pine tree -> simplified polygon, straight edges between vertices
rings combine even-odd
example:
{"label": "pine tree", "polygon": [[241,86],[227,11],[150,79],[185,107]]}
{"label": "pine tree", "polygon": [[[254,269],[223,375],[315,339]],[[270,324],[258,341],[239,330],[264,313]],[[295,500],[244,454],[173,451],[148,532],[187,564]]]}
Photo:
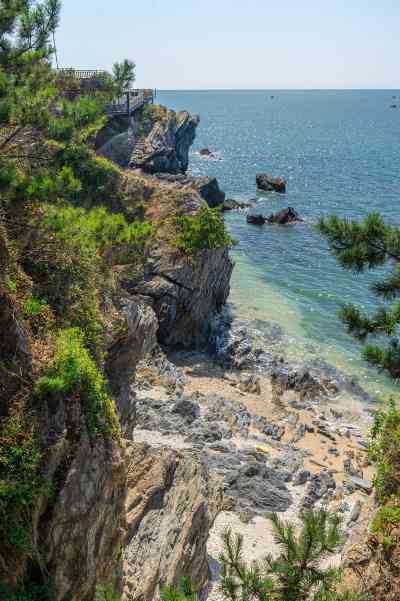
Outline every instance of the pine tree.
{"label": "pine tree", "polygon": [[333,568],[321,569],[320,562],[327,554],[335,550],[341,541],[340,522],[339,518],[322,509],[314,512],[306,512],[302,517],[302,528],[297,536],[293,524],[284,522],[274,513],[270,518],[273,528],[275,542],[280,549],[280,554],[276,559],[269,554],[263,562],[258,562],[248,565],[243,558],[243,538],[239,535],[234,536],[229,529],[223,535],[225,550],[220,556],[221,570],[221,584],[224,594],[232,601],[246,600],[269,601],[300,601],[324,599],[331,595],[333,599],[341,599],[337,596],[333,598],[333,591],[338,579],[337,571]]}
{"label": "pine tree", "polygon": [[[220,585],[223,595],[230,601],[369,601],[365,596],[352,593],[348,591],[337,592],[336,587],[340,579],[338,570],[332,567],[322,568],[321,561],[330,553],[336,550],[342,539],[339,518],[323,509],[307,512],[302,517],[302,526],[298,535],[293,524],[284,522],[274,513],[270,518],[273,528],[275,541],[281,551],[278,557],[267,556],[263,562],[255,562],[248,564],[244,558],[243,549],[243,536],[234,534],[228,529],[223,534],[224,551],[219,558],[221,569],[221,581]],[[179,588],[167,587],[162,591],[162,601],[197,601],[198,596],[193,585],[186,578]]]}
{"label": "pine tree", "polygon": [[366,269],[372,270],[385,264],[390,265],[392,272],[373,284],[372,290],[384,303],[372,316],[352,304],[343,305],[340,316],[350,333],[362,342],[366,341],[368,337],[375,337],[377,344],[367,344],[363,351],[364,358],[371,364],[387,372],[394,378],[400,377],[400,350],[398,334],[398,326],[400,322],[400,302],[397,300],[400,294],[400,228],[386,224],[378,213],[370,213],[361,224],[333,216],[327,219],[321,219],[317,229],[327,238],[330,248],[344,268],[360,272]]}

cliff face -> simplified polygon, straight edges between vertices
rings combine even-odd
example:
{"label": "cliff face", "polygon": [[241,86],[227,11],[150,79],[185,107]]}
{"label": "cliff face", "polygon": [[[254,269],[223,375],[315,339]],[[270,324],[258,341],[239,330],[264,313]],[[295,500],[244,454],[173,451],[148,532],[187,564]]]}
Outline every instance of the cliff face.
{"label": "cliff face", "polygon": [[130,444],[128,451],[129,463],[128,471],[127,522],[127,536],[122,565],[122,587],[125,599],[151,599],[158,598],[161,586],[177,583],[181,577],[189,575],[200,586],[204,586],[208,580],[208,570],[206,546],[209,531],[222,504],[222,488],[212,479],[201,465],[172,450],[162,449],[154,449],[143,443]]}
{"label": "cliff face", "polygon": [[[122,435],[92,436],[88,429],[86,400],[73,390],[62,396],[56,393],[38,401],[33,391],[38,376],[46,373],[53,360],[56,332],[51,330],[35,338],[6,283],[10,281],[7,271],[10,260],[5,232],[0,229],[0,364],[0,416],[9,415],[16,406],[22,415],[34,414],[38,439],[44,450],[40,472],[51,485],[51,494],[42,494],[32,510],[33,553],[11,570],[0,541],[0,581],[12,586],[32,573],[38,582],[51,578],[55,601],[93,601],[97,585],[114,583],[117,574],[127,598],[149,601],[157,597],[162,583],[175,583],[184,573],[203,586],[207,580],[206,541],[208,532],[221,505],[221,489],[198,463],[178,453],[136,445],[123,437],[131,437],[135,411],[131,387],[137,364],[159,344],[189,346],[206,344],[213,315],[227,301],[232,265],[227,248],[203,251],[190,258],[181,254],[174,244],[176,215],[194,214],[205,202],[192,186],[165,182],[143,174],[119,171],[115,176],[119,193],[109,198],[109,209],[124,213],[130,220],[140,213],[157,227],[157,238],[146,250],[145,255],[131,264],[116,265],[112,272],[113,284],[102,296],[102,316],[105,356],[96,366],[100,373],[104,372],[110,385],[122,428]],[[113,153],[108,136],[118,149],[117,162],[129,164],[144,171],[185,171],[188,164],[188,150],[193,141],[198,120],[187,113],[150,109],[149,116],[126,133],[126,122],[113,124],[98,137],[102,154]],[[130,145],[136,135],[143,141],[140,146]],[[119,145],[122,137],[126,145]]]}
{"label": "cliff face", "polygon": [[140,293],[152,299],[154,311],[157,315],[159,324],[159,341],[168,345],[180,345],[185,347],[203,345],[207,342],[210,332],[211,317],[216,312],[221,310],[229,295],[230,281],[233,265],[227,249],[219,249],[208,251],[203,251],[191,262],[177,253],[165,254],[161,249],[157,249],[146,263],[143,281],[137,286]]}
{"label": "cliff face", "polygon": [[120,121],[114,125],[110,124],[97,136],[98,153],[112,160],[121,166],[133,169],[140,169],[147,174],[168,173],[172,174],[183,173],[187,170],[189,161],[189,150],[194,141],[196,129],[199,122],[199,117],[191,115],[185,111],[177,113],[156,105],[148,105],[133,117],[126,131],[120,132]]}

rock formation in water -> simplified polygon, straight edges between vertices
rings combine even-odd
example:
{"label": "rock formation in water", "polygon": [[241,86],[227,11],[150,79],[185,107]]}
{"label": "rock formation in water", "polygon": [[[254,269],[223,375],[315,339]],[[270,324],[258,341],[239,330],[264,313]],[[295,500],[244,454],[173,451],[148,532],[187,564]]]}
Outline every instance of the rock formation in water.
{"label": "rock formation in water", "polygon": [[259,190],[268,192],[271,191],[275,191],[281,193],[286,193],[286,180],[281,177],[274,177],[270,175],[266,174],[258,174],[256,177],[256,183]]}

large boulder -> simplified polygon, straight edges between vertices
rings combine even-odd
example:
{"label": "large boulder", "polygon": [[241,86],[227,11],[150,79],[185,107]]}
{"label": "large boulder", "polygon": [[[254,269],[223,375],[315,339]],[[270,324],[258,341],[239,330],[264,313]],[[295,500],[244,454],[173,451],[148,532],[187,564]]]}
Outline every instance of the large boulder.
{"label": "large boulder", "polygon": [[155,449],[144,443],[133,443],[128,449],[129,468],[128,477],[128,495],[126,504],[128,533],[122,563],[122,585],[124,598],[148,601],[159,598],[160,588],[166,585],[177,585],[182,576],[187,576],[201,588],[206,586],[209,576],[206,546],[209,532],[216,516],[222,505],[222,486],[208,475],[207,470],[200,464],[171,449]]}
{"label": "large boulder", "polygon": [[183,187],[187,186],[197,191],[200,196],[205,200],[210,208],[215,208],[216,206],[223,205],[225,198],[225,193],[220,188],[217,179],[214,177],[205,176],[197,177],[185,174],[176,174],[156,173],[157,178],[161,181],[178,185]]}
{"label": "large boulder", "polygon": [[214,177],[209,177],[205,176],[203,177],[193,178],[192,182],[192,186],[197,190],[200,195],[207,203],[210,208],[214,208],[224,203],[225,199],[225,194],[220,188],[217,179]]}
{"label": "large boulder", "polygon": [[296,211],[291,207],[283,209],[276,213],[270,215],[267,219],[268,223],[275,224],[301,223],[303,220]]}
{"label": "large boulder", "polygon": [[286,193],[286,180],[281,177],[274,177],[270,175],[266,174],[258,174],[256,177],[257,188],[262,191],[275,191],[281,193]]}

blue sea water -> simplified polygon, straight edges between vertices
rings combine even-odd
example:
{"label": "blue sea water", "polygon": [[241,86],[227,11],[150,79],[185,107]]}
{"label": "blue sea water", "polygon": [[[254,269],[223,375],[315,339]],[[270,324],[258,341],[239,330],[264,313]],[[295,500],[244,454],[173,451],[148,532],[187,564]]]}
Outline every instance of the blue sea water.
{"label": "blue sea water", "polygon": [[[326,362],[354,377],[373,395],[385,396],[393,390],[393,384],[361,360],[359,345],[346,332],[336,313],[343,302],[356,302],[371,310],[377,302],[368,287],[378,274],[355,274],[343,271],[329,251],[326,242],[313,227],[320,216],[335,213],[343,217],[361,219],[370,211],[380,211],[388,222],[400,225],[400,91],[261,91],[166,91],[158,93],[158,102],[178,110],[185,109],[200,115],[201,121],[191,154],[190,170],[194,175],[215,175],[228,197],[242,200],[257,199],[256,210],[266,214],[287,206],[293,206],[307,222],[303,225],[258,227],[247,225],[244,213],[233,212],[225,216],[230,233],[240,242],[233,252],[235,263],[230,302],[236,316],[260,323],[276,324],[285,331],[285,354],[301,360]],[[260,171],[287,178],[287,195],[256,193],[255,176]],[[204,146],[216,153],[219,160],[202,157],[198,152]],[[397,102],[399,109],[390,108]]]}

